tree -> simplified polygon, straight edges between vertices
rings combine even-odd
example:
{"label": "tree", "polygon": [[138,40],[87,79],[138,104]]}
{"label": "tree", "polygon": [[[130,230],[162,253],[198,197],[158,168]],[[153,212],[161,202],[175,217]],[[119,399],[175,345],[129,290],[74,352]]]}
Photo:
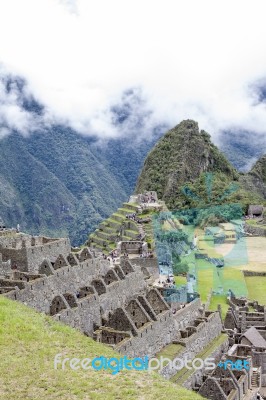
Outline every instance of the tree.
{"label": "tree", "polygon": [[181,261],[183,262],[175,263],[174,263],[173,267],[173,271],[174,275],[186,274],[189,270],[189,267],[187,262],[185,261]]}

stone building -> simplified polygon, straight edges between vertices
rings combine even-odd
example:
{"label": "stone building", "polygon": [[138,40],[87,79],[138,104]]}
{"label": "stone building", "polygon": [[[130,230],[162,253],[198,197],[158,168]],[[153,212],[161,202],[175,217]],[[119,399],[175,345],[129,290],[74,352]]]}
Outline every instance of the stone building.
{"label": "stone building", "polygon": [[[0,276],[0,291],[11,299],[19,301],[49,315],[58,320],[78,329],[97,340],[110,345],[118,351],[131,357],[148,355],[153,356],[164,347],[174,341],[180,341],[180,345],[188,350],[199,343],[202,348],[207,345],[213,334],[219,334],[221,330],[221,324],[218,313],[209,313],[202,314],[200,300],[196,299],[174,314],[171,308],[158,290],[148,283],[150,275],[145,265],[138,265],[138,259],[133,259],[134,265],[129,259],[121,257],[119,265],[111,264],[99,255],[93,253],[86,247],[79,251],[71,251],[69,239],[53,239],[20,234],[15,238],[1,244],[0,251],[4,259],[9,261],[2,261],[5,271]],[[203,320],[196,319],[203,316]]]}
{"label": "stone building", "polygon": [[7,261],[10,260],[12,265],[16,265],[20,271],[36,274],[40,272],[41,265],[44,260],[48,260],[53,264],[60,254],[63,257],[67,255],[71,252],[71,247],[69,239],[65,238],[56,239],[39,236],[33,236],[22,234],[11,237],[7,237],[4,241],[0,241],[0,251],[3,261]]}
{"label": "stone building", "polygon": [[242,400],[245,394],[247,394],[250,387],[249,382],[249,372],[243,369],[239,370],[223,369],[218,366],[207,378],[200,388],[198,393],[204,397],[211,400]]}
{"label": "stone building", "polygon": [[263,205],[249,205],[248,210],[248,215],[251,217],[256,217],[258,218],[263,216],[263,212],[264,208]]}
{"label": "stone building", "polygon": [[243,333],[240,339],[240,343],[244,345],[252,346],[257,349],[265,349],[266,351],[266,341],[256,328],[253,326]]}
{"label": "stone building", "polygon": [[232,297],[228,300],[229,304],[229,308],[226,315],[224,323],[226,329],[236,330],[240,333],[244,333],[249,328],[253,326],[255,327],[262,328],[266,327],[266,307],[258,304],[258,302],[251,302],[244,298],[236,298]]}

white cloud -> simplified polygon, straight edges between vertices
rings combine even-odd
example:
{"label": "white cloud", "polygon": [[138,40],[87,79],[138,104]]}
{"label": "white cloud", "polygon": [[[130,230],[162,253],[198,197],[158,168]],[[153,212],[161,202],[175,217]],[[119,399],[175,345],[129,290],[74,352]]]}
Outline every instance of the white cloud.
{"label": "white cloud", "polygon": [[[266,26],[265,22],[266,4],[264,0],[251,1],[175,0],[136,0],[132,1],[114,0],[75,0],[12,0],[6,1],[0,0],[0,60],[8,72],[24,76],[28,84],[28,89],[46,108],[44,124],[51,120],[67,123],[83,134],[94,132],[101,136],[112,136],[120,133],[112,123],[113,117],[109,107],[120,102],[122,94],[128,88],[141,88],[145,111],[152,111],[146,119],[147,129],[163,121],[173,126],[185,118],[197,119],[201,127],[213,134],[232,127],[249,129],[261,135],[266,132],[266,115],[265,104],[254,101],[254,93],[250,88],[252,84],[266,76]],[[13,124],[24,132],[31,123],[31,116],[22,111],[18,103],[6,98],[6,110],[2,100],[2,119],[4,111],[9,127]],[[135,113],[140,112],[139,107],[134,107]],[[128,126],[123,125],[122,134]]]}
{"label": "white cloud", "polygon": [[[33,113],[26,110],[23,106],[22,101],[22,97],[25,99],[29,97],[26,91],[23,91],[23,97],[17,85],[13,82],[9,82],[9,90],[6,89],[6,82],[0,80],[0,139],[7,135],[11,130],[18,131],[24,135],[26,135],[41,126],[45,126],[46,117],[44,116],[41,117]],[[0,72],[0,79],[2,76]]]}

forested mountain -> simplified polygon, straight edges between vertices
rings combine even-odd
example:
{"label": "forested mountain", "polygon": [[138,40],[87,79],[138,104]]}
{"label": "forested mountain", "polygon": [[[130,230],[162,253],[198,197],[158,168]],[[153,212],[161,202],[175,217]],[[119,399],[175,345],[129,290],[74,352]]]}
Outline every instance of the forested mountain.
{"label": "forested mountain", "polygon": [[165,134],[158,142],[150,152],[147,157],[137,183],[136,192],[141,192],[145,190],[156,190],[160,198],[164,199],[170,208],[191,207],[202,206],[208,203],[213,204],[228,202],[239,202],[245,211],[250,203],[264,203],[266,198],[265,173],[265,156],[258,161],[248,174],[238,172],[221,151],[212,143],[210,135],[203,130],[199,131],[197,122],[190,120],[185,120]]}
{"label": "forested mountain", "polygon": [[[264,170],[261,165],[248,175],[239,174],[218,149],[211,143],[210,136],[204,131],[199,132],[196,122],[183,122],[171,130],[161,139],[164,127],[160,127],[147,139],[136,140],[137,134],[130,133],[127,138],[104,140],[79,135],[72,130],[63,126],[54,126],[49,129],[37,131],[26,137],[14,132],[0,140],[0,215],[8,226],[16,226],[19,222],[21,229],[33,234],[45,234],[55,236],[70,236],[73,244],[79,244],[84,242],[100,221],[107,217],[119,207],[134,190],[138,176],[148,152],[155,145],[146,160],[137,185],[137,191],[149,189],[157,190],[159,195],[167,200],[172,208],[184,203],[184,198],[177,197],[177,192],[185,181],[192,184],[202,171],[219,171],[227,176],[226,184],[231,180],[241,182],[252,191],[260,186],[260,195],[264,189],[260,185],[261,179],[257,176]],[[261,197],[253,196],[254,200],[260,201]],[[236,144],[231,146],[236,152]],[[33,108],[32,103],[29,108]]]}
{"label": "forested mountain", "polygon": [[117,139],[106,141],[97,142],[95,138],[84,137],[62,126],[56,126],[51,129],[34,133],[27,137],[14,133],[0,140],[0,215],[8,226],[16,226],[18,222],[22,229],[31,233],[39,233],[52,235],[69,236],[74,244],[82,243],[86,240],[88,235],[100,221],[114,211],[129,195],[133,190],[141,164],[149,148],[154,143],[149,141],[133,146],[129,141]]}

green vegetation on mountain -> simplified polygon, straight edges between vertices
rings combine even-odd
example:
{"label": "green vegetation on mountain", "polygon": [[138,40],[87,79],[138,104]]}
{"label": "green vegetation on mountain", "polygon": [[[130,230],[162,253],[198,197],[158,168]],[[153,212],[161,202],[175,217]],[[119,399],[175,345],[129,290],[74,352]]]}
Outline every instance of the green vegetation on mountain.
{"label": "green vegetation on mountain", "polygon": [[266,184],[266,155],[265,155],[258,159],[258,160],[253,167],[250,172],[251,175],[255,177],[259,180]]}
{"label": "green vegetation on mountain", "polygon": [[[210,135],[204,131],[199,131],[198,124],[191,120],[185,120],[165,134],[158,142],[150,152],[147,157],[137,183],[136,192],[140,193],[146,190],[156,190],[159,197],[163,199],[171,210],[175,209],[199,207],[229,203],[239,203],[245,212],[249,204],[259,204],[265,202],[265,170],[265,157],[258,161],[249,174],[242,174],[237,171],[215,145],[211,142]],[[248,182],[253,185],[251,191]]]}
{"label": "green vegetation on mountain", "polygon": [[196,400],[202,397],[164,379],[159,374],[139,371],[122,371],[115,375],[108,370],[95,371],[91,369],[87,370],[79,369],[73,370],[68,366],[64,369],[54,369],[54,359],[57,354],[62,354],[62,359],[67,357],[83,359],[104,356],[109,358],[121,356],[107,346],[96,342],[82,334],[78,331],[67,326],[56,322],[50,317],[39,313],[17,302],[11,301],[0,295],[0,397],[6,400],[44,399],[49,400],[61,399],[68,400],[90,399],[94,400],[101,399],[113,400],[118,399],[165,399],[174,398]]}
{"label": "green vegetation on mountain", "polygon": [[16,226],[18,222],[22,229],[30,233],[52,235],[69,236],[74,243],[79,243],[86,239],[88,231],[93,229],[100,220],[110,214],[127,195],[116,178],[90,150],[90,145],[84,139],[71,132],[59,128],[49,132],[33,135],[27,138],[14,133],[0,141],[0,214],[8,226]]}
{"label": "green vegetation on mountain", "polygon": [[256,193],[265,198],[266,198],[266,155],[265,155],[260,158],[259,158],[250,171],[250,172],[241,176],[240,180],[245,187],[249,192]]}
{"label": "green vegetation on mountain", "polygon": [[[131,137],[106,141],[100,141],[78,135],[70,129],[60,126],[54,126],[46,130],[38,131],[26,137],[14,133],[0,140],[0,215],[8,226],[15,226],[19,223],[22,230],[35,234],[42,234],[54,236],[69,236],[73,244],[81,244],[87,239],[88,233],[93,232],[96,226],[120,207],[132,192],[144,158],[158,135],[148,140],[132,141]],[[241,202],[246,208],[249,203],[261,203],[266,195],[265,182],[265,157],[256,163],[253,169],[247,174],[238,173],[221,152],[212,143],[208,134],[203,131],[199,132],[197,123],[193,121],[184,121],[168,132],[155,146],[148,156],[137,184],[137,192],[149,189],[157,190],[159,197],[164,199],[171,209],[199,206],[199,199],[189,193],[195,193],[200,199],[200,205],[205,204],[207,200],[206,183],[206,174],[214,173],[212,183],[212,203],[217,204],[214,200],[230,187],[239,185],[238,191],[225,198],[229,202]],[[237,150],[237,143],[230,144],[231,149]]]}
{"label": "green vegetation on mountain", "polygon": [[100,222],[111,214],[132,194],[142,162],[159,133],[148,139],[132,141],[133,137],[97,140],[93,137],[83,136],[64,126],[52,126],[48,129],[37,131],[25,137],[14,132],[8,136],[0,140],[0,214],[7,226],[14,227],[19,223],[22,230],[32,234],[42,234],[54,236],[69,236],[73,244],[81,244]]}

